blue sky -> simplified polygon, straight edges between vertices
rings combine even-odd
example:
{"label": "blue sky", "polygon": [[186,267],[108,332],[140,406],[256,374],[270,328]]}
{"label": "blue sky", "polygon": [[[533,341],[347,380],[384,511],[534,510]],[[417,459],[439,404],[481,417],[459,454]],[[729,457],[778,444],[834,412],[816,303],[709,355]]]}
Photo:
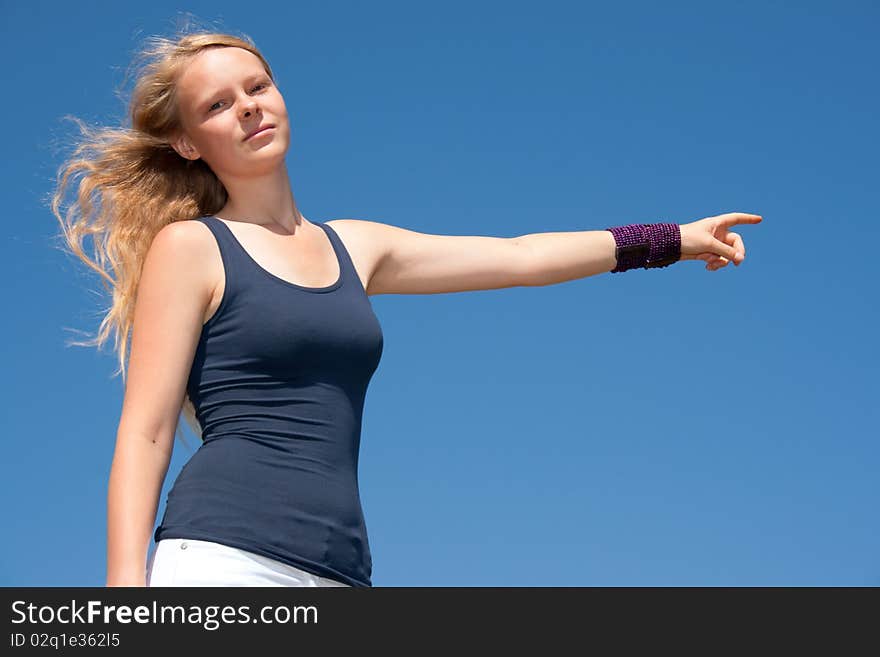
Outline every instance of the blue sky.
{"label": "blue sky", "polygon": [[[0,240],[7,319],[3,323],[5,456],[0,467],[7,523],[0,549],[0,586],[103,586],[105,579],[107,482],[123,395],[113,350],[66,346],[73,329],[93,333],[108,300],[96,276],[55,247],[58,225],[43,201],[76,132],[66,113],[96,125],[119,125],[127,111],[117,94],[132,55],[148,34],[170,35],[184,10],[219,29],[252,36],[275,70],[293,124],[288,163],[296,200],[308,219],[363,218],[429,233],[510,236],[539,232],[594,230],[635,222],[690,221],[734,210],[763,215],[763,224],[739,227],[748,251],[744,265],[707,273],[700,262],[590,277],[549,286],[446,294],[371,297],[384,333],[384,355],[367,394],[360,458],[360,484],[377,586],[673,586],[880,585],[877,298],[878,190],[878,7],[873,2],[607,3],[416,2],[176,3],[3,3],[0,40],[4,62],[4,238]],[[157,516],[189,450],[178,440]]]}

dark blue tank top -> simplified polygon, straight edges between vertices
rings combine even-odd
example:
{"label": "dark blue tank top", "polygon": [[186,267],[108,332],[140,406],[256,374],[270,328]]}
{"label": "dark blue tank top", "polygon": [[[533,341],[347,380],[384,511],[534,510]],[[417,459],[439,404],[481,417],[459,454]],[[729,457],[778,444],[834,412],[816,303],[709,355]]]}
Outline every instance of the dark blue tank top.
{"label": "dark blue tank top", "polygon": [[203,327],[186,387],[202,430],[202,443],[182,469],[168,495],[164,514],[153,538],[189,538],[211,541],[253,552],[353,586],[371,586],[372,561],[358,486],[358,462],[363,409],[367,387],[383,353],[383,333],[345,246],[330,226],[314,221],[326,233],[336,255],[340,273],[336,283],[316,289],[291,283],[263,269],[245,250],[225,223],[210,215],[199,218],[217,239],[225,271],[225,291],[216,312]]}

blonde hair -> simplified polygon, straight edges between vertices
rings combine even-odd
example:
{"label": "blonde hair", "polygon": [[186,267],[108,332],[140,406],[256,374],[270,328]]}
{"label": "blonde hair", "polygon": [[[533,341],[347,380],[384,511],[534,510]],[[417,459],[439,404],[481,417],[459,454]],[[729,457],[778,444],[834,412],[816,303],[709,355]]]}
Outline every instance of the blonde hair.
{"label": "blonde hair", "polygon": [[[182,130],[176,86],[177,80],[193,57],[208,48],[229,47],[244,48],[258,57],[272,81],[276,80],[269,65],[250,38],[205,30],[173,37],[150,36],[135,58],[136,81],[127,110],[132,126],[90,128],[77,118],[68,116],[78,125],[82,137],[71,157],[58,168],[55,193],[51,195],[51,210],[61,224],[63,239],[70,252],[99,274],[112,299],[94,339],[68,342],[73,345],[101,347],[114,332],[114,349],[120,365],[113,375],[121,374],[124,385],[137,288],[146,253],[158,232],[171,222],[189,220],[219,212],[228,200],[227,191],[204,160],[188,160],[177,153],[170,144]],[[201,429],[187,391],[180,412],[201,441]],[[60,210],[64,193],[72,178],[80,177],[76,197],[63,216]],[[90,235],[93,241],[93,258],[85,254],[83,242]],[[185,443],[178,424],[174,433]]]}

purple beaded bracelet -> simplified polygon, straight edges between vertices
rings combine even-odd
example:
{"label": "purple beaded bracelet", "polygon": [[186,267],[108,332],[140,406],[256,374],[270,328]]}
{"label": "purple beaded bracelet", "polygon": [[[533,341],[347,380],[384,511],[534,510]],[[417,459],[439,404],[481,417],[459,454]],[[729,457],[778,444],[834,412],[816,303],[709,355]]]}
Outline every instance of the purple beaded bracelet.
{"label": "purple beaded bracelet", "polygon": [[657,223],[653,224],[633,224],[607,228],[614,236],[616,244],[616,252],[617,265],[610,273],[619,273],[635,268],[652,268],[665,267],[681,259],[681,239],[680,226],[676,223]]}

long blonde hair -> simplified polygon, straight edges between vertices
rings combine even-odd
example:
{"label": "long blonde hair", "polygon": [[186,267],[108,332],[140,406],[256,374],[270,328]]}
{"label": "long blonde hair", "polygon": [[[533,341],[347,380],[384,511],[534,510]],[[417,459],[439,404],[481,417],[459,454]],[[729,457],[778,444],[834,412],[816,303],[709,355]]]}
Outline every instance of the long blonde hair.
{"label": "long blonde hair", "polygon": [[[67,342],[71,345],[102,347],[112,332],[119,365],[113,376],[121,374],[124,385],[137,288],[145,256],[155,236],[165,226],[176,221],[189,220],[219,212],[228,200],[226,188],[203,160],[188,160],[177,153],[169,143],[182,131],[175,83],[191,59],[206,48],[239,47],[258,56],[271,80],[275,80],[270,66],[249,37],[209,31],[200,31],[171,37],[149,36],[133,62],[136,80],[127,109],[131,126],[90,128],[75,117],[69,117],[79,126],[81,138],[72,155],[58,168],[56,189],[51,198],[51,210],[60,223],[68,250],[101,276],[101,282],[113,299],[93,339]],[[180,412],[201,441],[201,429],[187,391]],[[76,197],[62,216],[61,206],[67,186],[79,176]],[[84,241],[88,235],[93,239],[93,258],[85,254]],[[185,443],[178,424],[174,434]]]}

